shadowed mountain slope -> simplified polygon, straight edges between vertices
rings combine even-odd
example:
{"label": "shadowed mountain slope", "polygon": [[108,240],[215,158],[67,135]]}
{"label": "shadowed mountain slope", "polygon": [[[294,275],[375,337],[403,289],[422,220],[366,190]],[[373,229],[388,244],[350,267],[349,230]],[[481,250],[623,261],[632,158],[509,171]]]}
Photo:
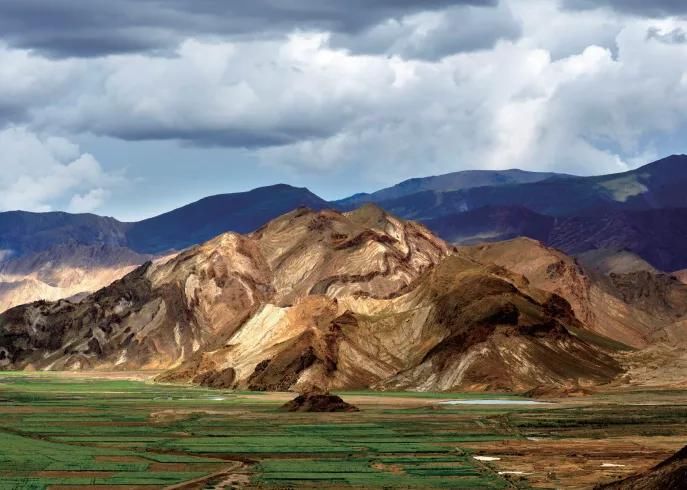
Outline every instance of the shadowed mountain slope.
{"label": "shadowed mountain slope", "polygon": [[155,217],[127,225],[126,240],[130,248],[141,253],[158,253],[170,250],[179,250],[201,243],[227,231],[243,233],[251,232],[274,218],[299,207],[307,207],[313,209],[321,209],[328,207],[328,203],[306,189],[280,184],[261,188],[245,192],[212,196]]}
{"label": "shadowed mountain slope", "polygon": [[449,242],[466,245],[482,242],[501,241],[523,236],[535,239],[571,255],[576,255],[598,250],[626,251],[640,257],[656,268],[665,271],[680,270],[687,267],[687,253],[683,245],[687,240],[687,208],[671,208],[641,211],[616,211],[589,216],[575,217],[552,217],[537,213],[521,207],[484,207],[470,211],[423,220],[423,224]]}
{"label": "shadowed mountain slope", "polygon": [[588,177],[573,177],[553,178],[531,183],[475,187],[446,192],[430,190],[378,201],[380,205],[389,211],[406,218],[425,220],[476,209],[487,206],[498,207],[524,207],[534,212],[551,216],[592,216],[602,212],[643,210],[667,208],[687,208],[687,195],[682,191],[687,183],[687,155],[675,155],[625,173]]}
{"label": "shadowed mountain slope", "polygon": [[442,192],[455,191],[487,186],[497,186],[537,182],[549,179],[568,177],[568,175],[545,172],[530,172],[517,169],[509,170],[472,170],[462,171],[436,176],[414,178],[404,181],[396,185],[371,193],[365,193],[357,194],[348,198],[333,202],[333,204],[344,209],[351,209],[365,203],[378,203],[425,191],[437,191]]}
{"label": "shadowed mountain slope", "polygon": [[424,220],[421,222],[439,236],[451,243],[463,245],[468,245],[483,242],[493,242],[502,241],[524,236],[543,241],[547,241],[556,223],[556,218],[536,213],[523,207],[494,207],[488,206],[469,211]]}

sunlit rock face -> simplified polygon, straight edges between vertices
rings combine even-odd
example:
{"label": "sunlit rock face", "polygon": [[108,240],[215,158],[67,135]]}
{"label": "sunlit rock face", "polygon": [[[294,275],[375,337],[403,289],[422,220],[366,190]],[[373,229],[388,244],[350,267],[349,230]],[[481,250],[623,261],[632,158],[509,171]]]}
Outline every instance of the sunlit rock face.
{"label": "sunlit rock face", "polygon": [[635,255],[625,251],[598,250],[584,254],[576,260],[556,250],[531,239],[520,238],[511,241],[460,248],[461,252],[485,264],[496,264],[526,277],[532,286],[560,295],[569,302],[576,315],[585,325],[586,329],[634,348],[643,348],[657,343],[666,342],[674,345],[682,340],[680,334],[687,319],[687,286],[676,277],[659,272]]}
{"label": "sunlit rock face", "polygon": [[148,263],[81,301],[40,302],[15,308],[0,316],[0,363],[7,369],[165,369],[160,379],[168,381],[189,381],[209,386],[269,390],[293,390],[361,388],[427,390],[484,389],[522,390],[543,385],[590,385],[609,382],[622,371],[607,347],[594,336],[573,335],[588,328],[571,305],[557,294],[531,286],[524,276],[454,249],[420,225],[393,217],[373,205],[349,212],[296,210],[275,219],[248,236],[230,232],[159,263]]}
{"label": "sunlit rock face", "polygon": [[78,299],[110,284],[133,270],[152,257],[149,255],[136,253],[125,247],[101,245],[86,245],[67,244],[50,247],[40,251],[17,256],[10,254],[0,257],[0,313],[15,306],[41,300],[54,301],[67,298]]}

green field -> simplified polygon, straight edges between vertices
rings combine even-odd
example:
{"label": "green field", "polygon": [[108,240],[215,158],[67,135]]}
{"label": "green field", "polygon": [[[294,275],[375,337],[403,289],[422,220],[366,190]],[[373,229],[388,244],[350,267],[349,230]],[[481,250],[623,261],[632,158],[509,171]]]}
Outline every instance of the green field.
{"label": "green field", "polygon": [[[372,394],[368,392],[347,393],[343,397],[377,401],[363,404],[359,413],[328,414],[286,413],[278,411],[284,397],[164,385],[133,381],[66,378],[56,374],[0,373],[0,489],[76,488],[96,485],[102,488],[164,488],[191,481],[196,483],[183,488],[239,487],[296,488],[529,488],[528,480],[499,475],[494,466],[474,460],[471,453],[481,444],[507,444],[525,440],[527,436],[543,434],[550,438],[575,437],[579,431],[624,432],[629,427],[672,434],[687,421],[687,407],[633,412],[634,416],[621,415],[604,405],[590,412],[583,407],[550,408],[544,407],[436,406],[430,398],[444,398],[448,395]],[[414,395],[420,403],[389,406],[383,399],[403,399]]]}

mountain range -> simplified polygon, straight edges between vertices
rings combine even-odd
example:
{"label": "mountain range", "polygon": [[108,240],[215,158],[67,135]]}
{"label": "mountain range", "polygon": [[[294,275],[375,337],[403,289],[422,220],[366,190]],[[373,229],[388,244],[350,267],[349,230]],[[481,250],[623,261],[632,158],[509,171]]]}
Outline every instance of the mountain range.
{"label": "mountain range", "polygon": [[516,170],[494,171],[467,171],[410,180],[370,194],[358,194],[342,200],[327,202],[306,189],[281,184],[240,193],[212,196],[155,217],[130,224],[91,214],[0,212],[0,310],[37,299],[54,300],[96,290],[149,259],[178,251],[210,239],[226,231],[250,232],[277,216],[302,206],[315,210],[328,208],[346,211],[365,203],[374,203],[400,217],[419,221],[448,242],[461,245],[510,239],[522,236],[533,238],[572,255],[577,255],[593,250],[627,251],[636,254],[661,271],[678,272],[687,269],[687,255],[682,244],[687,237],[687,195],[681,191],[687,183],[687,156],[675,155],[624,173],[590,177]]}
{"label": "mountain range", "polygon": [[[544,387],[568,392],[601,385],[652,385],[662,364],[640,362],[640,356],[652,355],[664,345],[684,346],[687,320],[687,284],[643,265],[641,259],[620,258],[624,271],[606,256],[589,256],[585,265],[530,238],[464,247],[453,247],[420,224],[395,217],[373,204],[348,212],[300,208],[280,216],[249,234],[228,232],[172,256],[147,262],[108,286],[76,300],[40,301],[12,308],[0,316],[0,366],[6,369],[162,370],[159,380],[258,390],[362,389],[423,390],[534,390]],[[671,365],[684,359],[663,357]]]}
{"label": "mountain range", "polygon": [[212,196],[155,217],[138,222],[127,223],[108,217],[102,217],[91,214],[70,214],[61,212],[33,213],[18,211],[0,213],[0,310],[38,299],[54,300],[97,290],[148,260],[198,244],[229,230],[244,232],[252,231],[270,219],[301,206],[317,209],[326,207],[327,203],[307,190],[284,185],[276,185],[241,193]]}

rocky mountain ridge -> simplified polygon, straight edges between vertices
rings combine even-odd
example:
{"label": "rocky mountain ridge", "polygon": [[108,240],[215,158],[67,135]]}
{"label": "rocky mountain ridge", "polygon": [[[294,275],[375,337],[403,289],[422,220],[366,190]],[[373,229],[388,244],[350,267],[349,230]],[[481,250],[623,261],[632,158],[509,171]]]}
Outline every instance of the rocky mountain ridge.
{"label": "rocky mountain ridge", "polygon": [[446,244],[421,225],[396,218],[371,205],[348,213],[299,209],[274,220],[250,235],[227,233],[158,264],[147,263],[116,282],[76,303],[64,300],[52,303],[40,302],[14,308],[0,316],[0,365],[7,369],[165,369],[160,380],[193,382],[205,385],[260,390],[281,390],[362,388],[428,390],[525,390],[544,385],[592,385],[609,383],[623,371],[612,355],[619,348],[585,326],[568,302],[559,295],[533,287],[525,277],[497,265],[480,262]]}
{"label": "rocky mountain ridge", "polygon": [[227,231],[249,233],[271,219],[303,205],[317,210],[329,207],[346,209],[371,200],[401,217],[419,219],[438,235],[449,242],[462,245],[507,240],[526,235],[575,256],[592,251],[603,253],[629,252],[638,256],[660,271],[669,272],[687,269],[687,256],[682,245],[687,238],[687,205],[681,190],[687,183],[687,156],[675,155],[626,173],[592,177],[580,177],[513,170],[501,171],[468,171],[411,180],[371,194],[359,194],[347,200],[328,203],[306,189],[282,185],[271,186],[241,193],[212,196],[162,215],[135,223],[123,223],[110,218],[62,213],[0,212],[0,310],[39,299],[52,300],[86,294],[106,285],[151,258],[201,243]]}

